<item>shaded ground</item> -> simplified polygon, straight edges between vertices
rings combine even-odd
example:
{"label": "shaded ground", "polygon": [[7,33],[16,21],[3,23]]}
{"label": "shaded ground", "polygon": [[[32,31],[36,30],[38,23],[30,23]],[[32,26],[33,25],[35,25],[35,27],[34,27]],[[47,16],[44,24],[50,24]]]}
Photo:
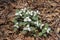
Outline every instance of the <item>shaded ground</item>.
{"label": "shaded ground", "polygon": [[[0,0],[0,40],[60,40],[60,0]],[[42,22],[47,22],[52,29],[54,31],[47,36],[49,37],[44,38],[46,37],[39,37],[41,38],[37,37],[37,38],[27,36],[29,37],[27,37],[20,34],[16,34],[13,30],[13,22],[12,21],[14,17],[15,11],[17,9],[24,8],[25,7],[30,7],[32,9],[37,9],[42,13],[40,14]]]}

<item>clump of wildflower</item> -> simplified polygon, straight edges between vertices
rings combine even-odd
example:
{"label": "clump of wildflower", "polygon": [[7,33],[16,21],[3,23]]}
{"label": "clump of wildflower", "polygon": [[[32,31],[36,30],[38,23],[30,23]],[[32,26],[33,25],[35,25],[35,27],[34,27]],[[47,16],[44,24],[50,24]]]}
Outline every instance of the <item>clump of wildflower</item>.
{"label": "clump of wildflower", "polygon": [[35,11],[28,8],[24,8],[24,9],[17,10],[17,12],[15,14],[16,16],[14,20],[15,25],[13,26],[16,28],[20,28],[23,33],[25,32],[23,31],[27,32],[31,32],[30,36],[31,35],[34,35],[32,36],[37,35],[41,36],[45,35],[45,34],[50,32],[51,28],[48,27],[48,24],[43,24],[40,19],[39,16],[40,18],[39,14],[40,16],[40,12],[37,10],[35,10]]}
{"label": "clump of wildflower", "polygon": [[32,20],[28,17],[27,17],[23,20],[26,21],[30,21]]}

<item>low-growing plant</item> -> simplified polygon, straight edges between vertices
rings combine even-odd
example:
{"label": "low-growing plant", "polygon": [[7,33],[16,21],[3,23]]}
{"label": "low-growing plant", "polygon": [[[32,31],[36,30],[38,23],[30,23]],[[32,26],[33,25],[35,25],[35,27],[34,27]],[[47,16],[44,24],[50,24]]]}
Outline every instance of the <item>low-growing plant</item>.
{"label": "low-growing plant", "polygon": [[28,35],[39,36],[46,36],[48,32],[49,33],[51,29],[51,27],[50,29],[47,23],[44,24],[42,23],[39,15],[40,15],[40,12],[37,10],[32,10],[29,8],[22,8],[24,9],[16,10],[14,22],[14,30],[18,29],[19,27],[20,29],[20,33],[24,34],[31,33]]}

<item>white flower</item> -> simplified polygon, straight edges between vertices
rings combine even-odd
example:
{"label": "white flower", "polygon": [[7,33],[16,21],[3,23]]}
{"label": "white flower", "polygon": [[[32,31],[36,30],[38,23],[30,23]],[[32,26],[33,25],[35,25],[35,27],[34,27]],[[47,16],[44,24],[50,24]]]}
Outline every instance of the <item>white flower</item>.
{"label": "white flower", "polygon": [[18,25],[18,22],[15,24]]}
{"label": "white flower", "polygon": [[28,28],[26,27],[24,27],[23,30],[28,30]]}
{"label": "white flower", "polygon": [[52,28],[48,28],[47,31],[47,33],[49,33],[51,29]]}
{"label": "white flower", "polygon": [[40,29],[43,29],[41,28],[45,25],[43,24],[41,24]]}
{"label": "white flower", "polygon": [[18,28],[19,28],[19,26],[15,26]]}
{"label": "white flower", "polygon": [[26,12],[27,15],[29,12]]}
{"label": "white flower", "polygon": [[14,26],[14,27],[19,28],[18,23],[18,21]]}
{"label": "white flower", "polygon": [[25,27],[29,27],[29,23],[28,25]]}
{"label": "white flower", "polygon": [[37,12],[38,13],[39,13],[38,9]]}
{"label": "white flower", "polygon": [[38,21],[36,22],[37,26],[39,25]]}
{"label": "white flower", "polygon": [[34,11],[34,16],[38,15],[36,14],[38,13]]}
{"label": "white flower", "polygon": [[41,26],[44,26],[44,24],[41,24]]}
{"label": "white flower", "polygon": [[39,13],[38,9],[36,12]]}
{"label": "white flower", "polygon": [[34,22],[35,25],[37,22]]}
{"label": "white flower", "polygon": [[19,14],[23,13],[21,12],[23,11],[19,11]]}
{"label": "white flower", "polygon": [[27,10],[26,14],[29,14],[29,10]]}
{"label": "white flower", "polygon": [[22,12],[24,9],[21,9]]}
{"label": "white flower", "polygon": [[29,15],[31,13],[29,10]]}
{"label": "white flower", "polygon": [[23,12],[25,12],[27,8],[24,8]]}
{"label": "white flower", "polygon": [[19,26],[15,25],[14,26],[14,27],[19,28]]}
{"label": "white flower", "polygon": [[32,14],[33,11],[29,11],[29,10],[25,13],[28,14],[33,15],[33,12]]}
{"label": "white flower", "polygon": [[28,30],[31,31],[31,28],[28,27]]}
{"label": "white flower", "polygon": [[28,24],[27,26],[22,29],[25,30],[31,31],[31,29]]}
{"label": "white flower", "polygon": [[22,14],[18,14],[21,16],[22,16]]}
{"label": "white flower", "polygon": [[19,15],[19,13],[14,14],[17,15]]}
{"label": "white flower", "polygon": [[38,15],[39,14],[40,14],[38,10],[36,11]]}
{"label": "white flower", "polygon": [[25,21],[29,21],[30,23],[31,19],[28,17],[27,17],[23,20]]}
{"label": "white flower", "polygon": [[44,29],[47,30],[47,28]]}
{"label": "white flower", "polygon": [[23,30],[26,30],[31,31],[31,28],[28,27],[24,27]]}
{"label": "white flower", "polygon": [[33,11],[30,12],[33,13]]}
{"label": "white flower", "polygon": [[33,15],[33,11],[31,11],[30,13],[31,17]]}
{"label": "white flower", "polygon": [[36,24],[38,26],[39,26],[39,22],[38,21],[33,23]]}
{"label": "white flower", "polygon": [[22,14],[22,11],[19,11],[19,12],[14,15],[18,15],[22,16],[21,12]]}

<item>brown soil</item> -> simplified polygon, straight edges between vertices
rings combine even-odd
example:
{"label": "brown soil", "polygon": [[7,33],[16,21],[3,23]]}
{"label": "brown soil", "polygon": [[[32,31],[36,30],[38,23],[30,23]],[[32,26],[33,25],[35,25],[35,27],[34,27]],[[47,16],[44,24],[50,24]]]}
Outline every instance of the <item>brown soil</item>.
{"label": "brown soil", "polygon": [[[60,40],[60,0],[0,0],[0,40]],[[30,36],[26,37],[26,36],[20,34],[16,34],[13,30],[13,22],[12,22],[14,18],[15,14],[14,16],[15,12],[16,9],[24,8],[25,7],[30,7],[32,9],[38,9],[39,10],[41,14],[40,14],[42,22],[46,22],[50,25],[48,26],[51,27],[53,31],[54,32],[50,33],[47,37],[37,37],[35,38]]]}

